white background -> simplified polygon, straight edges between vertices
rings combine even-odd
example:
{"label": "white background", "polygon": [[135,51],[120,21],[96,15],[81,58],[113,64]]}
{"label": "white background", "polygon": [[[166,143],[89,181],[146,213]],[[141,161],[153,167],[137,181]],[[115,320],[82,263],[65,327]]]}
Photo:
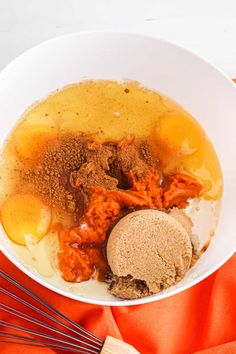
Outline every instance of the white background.
{"label": "white background", "polygon": [[145,33],[171,40],[199,54],[217,65],[232,77],[236,77],[236,0],[0,0],[0,70],[10,61],[25,50],[45,40],[59,35],[81,30],[106,29],[124,30]]}

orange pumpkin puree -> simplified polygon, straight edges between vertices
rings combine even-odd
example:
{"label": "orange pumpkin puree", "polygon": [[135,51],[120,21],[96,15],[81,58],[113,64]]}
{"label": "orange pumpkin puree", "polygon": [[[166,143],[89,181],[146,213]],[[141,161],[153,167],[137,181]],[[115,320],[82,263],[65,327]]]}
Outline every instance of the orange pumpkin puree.
{"label": "orange pumpkin puree", "polygon": [[140,180],[136,179],[134,174],[130,172],[126,175],[131,186],[128,190],[121,190],[119,189],[109,190],[99,186],[90,189],[90,195],[86,213],[81,217],[79,225],[69,230],[59,232],[59,238],[60,250],[58,254],[59,268],[65,280],[70,281],[84,281],[93,278],[102,279],[104,272],[107,268],[107,264],[104,250],[108,233],[112,223],[120,217],[125,210],[131,210],[142,207],[153,208],[173,208],[171,207],[184,208],[187,204],[187,200],[190,198],[198,197],[202,189],[202,185],[192,177],[179,173],[168,177],[164,186],[160,186],[160,177],[158,172],[151,167]]}

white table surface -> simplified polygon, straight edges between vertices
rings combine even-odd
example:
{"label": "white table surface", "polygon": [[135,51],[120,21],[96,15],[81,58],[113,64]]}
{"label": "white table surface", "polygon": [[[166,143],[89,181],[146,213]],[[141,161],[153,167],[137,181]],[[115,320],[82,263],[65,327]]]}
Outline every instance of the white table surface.
{"label": "white table surface", "polygon": [[0,0],[0,69],[25,50],[45,40],[59,35],[82,30],[107,29],[124,30],[149,34],[170,40],[190,49],[214,63],[232,77],[236,77],[236,0]]}

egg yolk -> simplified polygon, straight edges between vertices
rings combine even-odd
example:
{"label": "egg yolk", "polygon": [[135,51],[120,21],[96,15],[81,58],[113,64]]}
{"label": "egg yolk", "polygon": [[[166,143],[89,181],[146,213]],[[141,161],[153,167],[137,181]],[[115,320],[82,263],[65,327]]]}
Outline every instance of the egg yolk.
{"label": "egg yolk", "polygon": [[17,243],[22,245],[26,245],[27,241],[33,242],[37,242],[45,236],[48,231],[50,225],[51,217],[51,212],[49,208],[38,198],[34,196],[23,194],[16,194],[11,196],[6,200],[2,206],[1,211],[1,221],[4,229],[7,234],[11,240]]}
{"label": "egg yolk", "polygon": [[17,153],[20,157],[27,158],[32,158],[36,156],[44,144],[47,140],[49,135],[55,134],[55,127],[49,125],[37,124],[35,125],[30,125],[22,126],[17,132],[15,138],[15,148]]}
{"label": "egg yolk", "polygon": [[160,144],[158,151],[162,161],[168,161],[168,167],[174,167],[181,165],[183,171],[195,176],[204,186],[204,198],[217,200],[221,198],[222,194],[222,174],[216,153],[211,143],[198,123],[188,115],[180,114],[172,112],[174,113],[168,113],[160,117],[154,133],[157,144]]}

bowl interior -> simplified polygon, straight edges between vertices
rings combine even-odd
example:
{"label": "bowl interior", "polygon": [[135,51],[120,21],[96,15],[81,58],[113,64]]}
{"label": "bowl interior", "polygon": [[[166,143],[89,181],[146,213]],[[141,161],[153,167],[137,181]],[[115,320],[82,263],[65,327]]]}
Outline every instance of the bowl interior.
{"label": "bowl interior", "polygon": [[200,260],[189,272],[186,278],[174,287],[162,293],[143,299],[122,302],[113,298],[107,298],[104,292],[87,290],[78,294],[69,288],[62,285],[57,285],[30,269],[19,259],[2,229],[0,229],[0,246],[5,255],[22,270],[42,284],[66,296],[88,302],[109,305],[121,305],[138,304],[163,298],[178,292],[198,282],[216,269],[232,255],[236,248],[236,239],[233,233],[236,227],[234,202],[236,195],[236,189],[233,184],[236,179],[236,166],[234,162],[236,118],[236,90],[232,82],[222,73],[199,57],[179,47],[164,41],[139,35],[120,33],[92,32],[74,34],[58,38],[44,43],[28,51],[13,61],[0,75],[0,122],[1,126],[0,147],[23,112],[34,102],[45,97],[53,91],[66,85],[86,79],[113,79],[117,80],[128,79],[135,80],[147,87],[162,92],[178,102],[199,121],[206,131],[216,149],[223,171],[225,188],[221,216],[217,231],[209,247]]}

